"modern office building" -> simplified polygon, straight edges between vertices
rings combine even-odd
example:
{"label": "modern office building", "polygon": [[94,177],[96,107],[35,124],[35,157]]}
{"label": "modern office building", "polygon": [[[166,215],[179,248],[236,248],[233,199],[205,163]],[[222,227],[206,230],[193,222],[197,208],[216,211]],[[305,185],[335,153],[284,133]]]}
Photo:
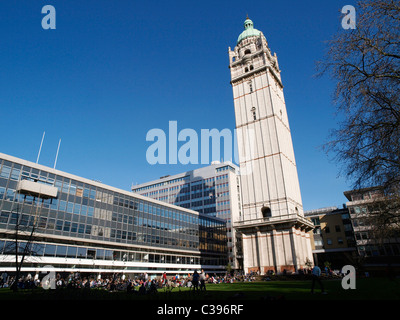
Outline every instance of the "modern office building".
{"label": "modern office building", "polygon": [[240,193],[240,189],[238,173],[238,167],[230,162],[223,162],[215,161],[211,165],[190,171],[170,176],[165,176],[156,180],[132,186],[132,191],[141,195],[193,210],[205,215],[212,216],[225,220],[227,224],[227,233],[228,261],[233,269],[241,269],[242,263],[241,241],[240,234],[237,234],[232,227],[232,221],[239,218],[241,214]]}
{"label": "modern office building", "polygon": [[243,235],[244,270],[258,272],[263,274],[271,270],[277,273],[285,271],[295,272],[304,267],[307,260],[312,260],[312,252],[308,231],[314,226],[304,216],[299,183],[281,76],[276,54],[272,54],[264,34],[253,27],[253,23],[248,17],[244,22],[244,30],[238,37],[235,48],[228,50],[236,124],[240,172],[242,207],[243,213],[239,220],[234,221],[234,225]]}
{"label": "modern office building", "polygon": [[349,209],[352,224],[354,231],[357,251],[360,258],[360,264],[367,270],[377,272],[386,272],[389,267],[394,269],[400,272],[400,236],[398,230],[398,222],[394,223],[394,227],[391,231],[390,224],[382,225],[382,221],[379,216],[383,216],[387,213],[391,213],[392,217],[398,215],[398,208],[393,211],[386,211],[391,209],[385,204],[386,200],[383,194],[382,188],[376,187],[357,190],[350,190],[343,193],[349,201],[346,204]]}
{"label": "modern office building", "polygon": [[357,260],[357,252],[353,228],[348,208],[344,206],[343,208],[329,207],[306,211],[304,212],[305,217],[311,220],[314,226],[313,230],[309,231],[311,242],[314,261],[316,265],[323,266],[326,262],[330,263],[332,268],[341,270],[342,267],[347,264],[354,265]]}
{"label": "modern office building", "polygon": [[144,273],[153,274],[185,274],[202,269],[208,272],[224,272],[227,264],[226,225],[225,220],[122,190],[94,181],[0,153],[0,270],[11,272],[15,271],[16,255],[20,261],[23,252],[27,253],[21,271],[38,272],[45,271],[44,266],[51,266],[55,272],[76,272],[96,274],[113,273],[123,273],[128,276]]}

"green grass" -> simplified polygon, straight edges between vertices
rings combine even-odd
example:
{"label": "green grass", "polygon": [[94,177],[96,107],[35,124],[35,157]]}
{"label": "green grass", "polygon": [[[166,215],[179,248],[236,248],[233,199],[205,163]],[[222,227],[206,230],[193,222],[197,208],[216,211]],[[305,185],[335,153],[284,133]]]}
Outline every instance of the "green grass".
{"label": "green grass", "polygon": [[390,280],[386,278],[367,278],[356,280],[356,290],[343,290],[340,280],[327,280],[323,281],[324,287],[328,294],[324,295],[321,294],[318,284],[316,284],[315,295],[310,293],[311,281],[280,281],[258,282],[250,282],[226,284],[207,284],[207,292],[195,292],[191,291],[187,288],[175,288],[170,292],[164,289],[159,289],[157,294],[141,296],[133,293],[129,294],[125,292],[108,292],[104,290],[89,289],[85,290],[80,289],[72,290],[63,289],[61,290],[45,290],[41,289],[29,290],[21,290],[14,292],[7,288],[0,289],[0,300],[92,300],[136,300],[141,301],[145,300],[156,301],[166,300],[171,301],[233,301],[275,300],[283,298],[287,300],[400,300],[400,279]]}
{"label": "green grass", "polygon": [[311,281],[280,281],[258,282],[250,282],[226,284],[208,284],[206,293],[202,292],[198,294],[188,291],[187,287],[178,292],[170,294],[171,298],[173,294],[178,295],[174,298],[184,299],[221,300],[228,300],[232,299],[237,300],[274,300],[283,298],[286,300],[400,300],[400,281],[383,278],[370,278],[368,279],[359,279],[356,283],[356,289],[352,290],[344,290],[341,285],[341,280],[327,280],[323,281],[324,289],[328,294],[324,295],[320,293],[320,289],[317,283],[315,287],[314,294],[311,294]]}

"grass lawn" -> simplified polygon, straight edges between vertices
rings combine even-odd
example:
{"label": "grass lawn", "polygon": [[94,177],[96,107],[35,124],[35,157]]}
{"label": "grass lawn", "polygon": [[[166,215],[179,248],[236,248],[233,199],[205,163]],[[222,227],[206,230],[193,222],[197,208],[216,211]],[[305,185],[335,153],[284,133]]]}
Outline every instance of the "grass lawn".
{"label": "grass lawn", "polygon": [[135,293],[117,292],[108,292],[104,290],[89,289],[85,290],[80,289],[70,290],[44,290],[40,289],[30,290],[21,290],[16,293],[7,288],[0,289],[0,300],[92,300],[120,300],[159,301],[163,300],[167,301],[228,301],[233,303],[243,301],[278,300],[278,299],[295,300],[400,300],[400,279],[391,280],[384,278],[365,278],[356,280],[356,289],[343,290],[340,280],[327,280],[323,281],[324,287],[328,294],[322,295],[317,283],[315,289],[315,294],[310,293],[311,281],[280,281],[246,282],[227,284],[207,284],[207,291],[198,293],[191,291],[187,288],[174,288],[170,293],[163,289],[159,289],[157,294],[141,296]]}

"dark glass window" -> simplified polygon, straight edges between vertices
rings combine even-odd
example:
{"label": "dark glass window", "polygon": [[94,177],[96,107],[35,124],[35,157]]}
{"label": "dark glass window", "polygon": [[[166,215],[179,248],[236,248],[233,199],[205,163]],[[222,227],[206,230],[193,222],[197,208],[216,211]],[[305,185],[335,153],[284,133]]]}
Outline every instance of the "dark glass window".
{"label": "dark glass window", "polygon": [[325,232],[328,233],[330,233],[330,229],[327,225],[325,228]]}
{"label": "dark glass window", "polygon": [[7,223],[9,218],[10,212],[8,212],[2,211],[0,214],[0,223]]}
{"label": "dark glass window", "polygon": [[56,251],[56,247],[55,245],[47,244],[46,243],[44,254],[46,256],[54,256]]}
{"label": "dark glass window", "polygon": [[67,252],[67,248],[68,247],[59,245],[57,246],[56,255],[58,257],[65,257]]}
{"label": "dark glass window", "polygon": [[64,226],[63,231],[68,232],[70,231],[70,227],[71,223],[69,221],[65,221],[64,224]]}
{"label": "dark glass window", "polygon": [[85,225],[83,224],[79,224],[79,227],[78,232],[82,234],[84,233]]}
{"label": "dark glass window", "polygon": [[56,223],[56,230],[62,231],[60,230],[62,230],[63,222],[62,220],[57,220]]}
{"label": "dark glass window", "polygon": [[47,229],[52,230],[54,229],[55,225],[55,219],[48,219],[47,228]]}
{"label": "dark glass window", "polygon": [[87,234],[91,234],[91,225],[86,225],[85,233]]}
{"label": "dark glass window", "polygon": [[75,258],[77,253],[77,249],[78,248],[74,247],[71,246],[67,248],[67,257],[70,258]]}
{"label": "dark glass window", "polygon": [[80,258],[86,258],[86,250],[87,250],[86,248],[78,247],[77,250],[77,257]]}
{"label": "dark glass window", "polygon": [[71,229],[71,233],[72,232],[76,233],[78,229],[78,224],[76,223],[72,223]]}

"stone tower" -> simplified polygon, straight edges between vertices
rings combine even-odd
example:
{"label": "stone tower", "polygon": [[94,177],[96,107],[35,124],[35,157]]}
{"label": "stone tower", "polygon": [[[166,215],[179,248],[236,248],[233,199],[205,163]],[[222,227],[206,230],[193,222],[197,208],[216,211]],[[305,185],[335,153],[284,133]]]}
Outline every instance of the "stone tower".
{"label": "stone tower", "polygon": [[239,36],[234,50],[229,49],[230,68],[234,102],[240,168],[241,172],[242,214],[234,224],[235,228],[241,232],[243,240],[243,265],[246,272],[257,271],[263,274],[270,270],[281,274],[284,270],[294,272],[304,267],[307,260],[312,261],[312,251],[308,232],[313,224],[304,218],[301,196],[294,153],[277,56],[271,53],[266,39],[262,32],[254,28],[252,21],[248,17],[243,24],[245,29]]}

